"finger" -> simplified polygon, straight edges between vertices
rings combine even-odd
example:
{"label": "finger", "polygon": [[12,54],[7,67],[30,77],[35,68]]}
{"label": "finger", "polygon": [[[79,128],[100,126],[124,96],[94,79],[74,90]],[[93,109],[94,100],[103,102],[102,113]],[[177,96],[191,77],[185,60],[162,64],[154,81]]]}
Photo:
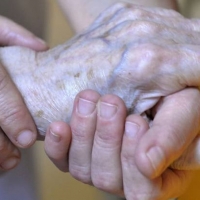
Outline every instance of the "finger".
{"label": "finger", "polygon": [[147,123],[142,117],[135,115],[131,115],[127,117],[125,125],[125,133],[123,137],[123,141],[121,159],[122,166],[123,172],[123,178],[124,190],[125,196],[127,200],[136,199],[144,199],[153,200],[158,199],[156,200],[167,199],[179,196],[184,190],[189,182],[191,177],[191,173],[187,172],[168,169],[160,176],[157,178],[152,180],[147,178],[139,171],[135,162],[135,158],[137,154],[136,152],[137,146],[140,141],[145,135],[149,128]]}
{"label": "finger", "polygon": [[[159,17],[176,18],[183,18],[183,16],[179,13],[177,11],[168,9],[160,8],[155,8],[147,6],[142,6],[129,3],[122,2],[118,2],[108,8],[99,16],[95,22],[95,24],[98,23],[104,23],[111,20],[113,16],[115,16],[119,13],[127,10],[131,10],[132,13],[137,15],[138,13],[141,17],[141,13],[147,13],[147,12],[154,15],[159,15]],[[143,17],[143,14],[142,15]]]}
{"label": "finger", "polygon": [[115,14],[106,24],[107,24],[111,23],[109,27],[113,27],[120,24],[121,23],[130,21],[135,22],[140,25],[140,29],[144,29],[146,33],[147,36],[150,30],[151,32],[151,26],[147,26],[153,24],[152,27],[154,30],[155,28],[154,24],[157,25],[157,31],[159,31],[159,27],[163,27],[163,31],[164,30],[172,35],[173,31],[179,31],[180,34],[182,30],[186,33],[191,34],[191,36],[194,34],[199,35],[199,32],[197,28],[200,24],[200,20],[195,20],[187,19],[183,17],[179,18],[171,18],[164,16],[159,15],[154,12],[149,11],[151,10],[138,9],[137,7],[134,9],[130,8],[124,9],[122,9]]}
{"label": "finger", "polygon": [[[182,154],[192,141],[195,137],[199,131],[200,109],[200,105],[197,104],[200,98],[200,94],[198,90],[194,88],[189,88],[164,98],[157,107],[157,111],[151,127],[150,129],[141,140],[138,146],[136,153],[136,162],[138,167],[145,176],[152,178],[154,178],[158,176],[175,160]],[[190,97],[190,100],[187,98]]]}
{"label": "finger", "polygon": [[156,22],[152,21],[145,21],[147,20],[139,21],[138,20],[132,21],[128,20],[118,24],[117,25],[109,30],[107,36],[104,38],[110,41],[116,41],[116,38],[121,41],[125,42],[129,41],[136,44],[140,44],[149,43],[150,39],[152,44],[165,45],[174,45],[181,44],[196,45],[200,44],[199,33],[195,32],[191,33],[191,30],[189,31],[178,29],[179,28],[176,29],[172,27],[167,27],[166,29],[166,25],[160,24]]}
{"label": "finger", "polygon": [[15,45],[27,47],[37,51],[43,51],[48,49],[48,47],[46,43],[21,26],[10,20],[4,17],[0,16],[0,45],[5,46],[11,46]]}
{"label": "finger", "polygon": [[31,146],[35,141],[36,140],[37,134],[36,128],[33,120],[21,96],[16,87],[10,78],[8,74],[1,64],[0,65],[0,125],[2,129],[13,143],[17,146],[23,148],[25,148]]}
{"label": "finger", "polygon": [[94,140],[92,154],[92,181],[95,187],[114,194],[117,195],[123,195],[122,187],[122,178],[121,163],[120,159],[122,139],[124,131],[124,123],[126,116],[126,108],[123,101],[119,97],[112,95],[106,95],[101,97],[98,103],[98,113],[96,130]]}
{"label": "finger", "polygon": [[[146,121],[141,117],[136,115],[131,115],[127,117],[125,124],[125,134],[124,132],[122,147],[121,160],[123,176],[123,183],[125,196],[127,200],[136,199],[149,199],[151,189],[152,189],[151,182],[138,171],[137,166],[135,162],[135,151],[138,144],[141,138],[145,133],[148,129],[148,125]],[[151,194],[154,198],[156,194],[155,194],[151,192]]]}
{"label": "finger", "polygon": [[68,170],[68,152],[71,140],[71,130],[69,126],[65,123],[60,121],[58,122],[52,122],[48,129],[45,138],[45,151],[48,156],[53,163],[54,163],[57,168],[64,172],[67,172]]}
{"label": "finger", "polygon": [[[106,30],[108,31],[117,26],[118,26],[123,23],[130,22],[137,22],[137,24],[140,24],[140,29],[143,29],[146,33],[146,35],[150,36],[152,35],[147,33],[151,30],[148,24],[153,23],[154,23],[161,26],[161,25],[166,28],[173,28],[173,29],[189,31],[191,35],[191,30],[195,32],[196,32],[197,28],[195,27],[197,26],[195,21],[187,19],[180,15],[175,17],[169,17],[169,13],[168,16],[166,11],[164,13],[164,10],[170,11],[164,8],[161,12],[153,10],[154,9],[129,4],[125,4],[123,7],[123,3],[119,3],[119,4],[113,6],[103,13],[95,22],[93,26],[91,26],[93,30],[91,34],[89,35],[98,36],[103,34]],[[103,33],[103,31],[95,30],[95,28],[99,25],[104,31]],[[145,27],[145,23],[147,24]],[[132,27],[133,29],[134,31],[134,27]],[[163,13],[161,16],[162,11]]]}
{"label": "finger", "polygon": [[96,127],[96,104],[100,96],[97,92],[90,90],[86,90],[79,93],[75,99],[73,111],[71,120],[70,124],[72,132],[72,140],[69,155],[69,170],[72,176],[77,179],[85,183],[91,184],[91,158],[93,142],[94,135]]}
{"label": "finger", "polygon": [[0,128],[0,169],[4,171],[5,170],[9,170],[14,168],[15,167],[16,167],[20,160],[20,156],[21,158],[20,152],[12,143],[6,136]]}

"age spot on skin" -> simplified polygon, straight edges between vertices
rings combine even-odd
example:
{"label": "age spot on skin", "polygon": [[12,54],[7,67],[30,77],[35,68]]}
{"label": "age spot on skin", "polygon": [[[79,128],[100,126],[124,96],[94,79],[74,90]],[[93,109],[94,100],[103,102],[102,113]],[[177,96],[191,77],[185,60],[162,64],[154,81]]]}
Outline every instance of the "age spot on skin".
{"label": "age spot on skin", "polygon": [[80,73],[78,73],[74,75],[75,78],[79,78],[80,77]]}
{"label": "age spot on skin", "polygon": [[44,111],[40,110],[36,112],[36,117],[41,118],[43,117],[44,113]]}
{"label": "age spot on skin", "polygon": [[91,69],[87,72],[87,76],[88,80],[90,80],[94,77],[94,73],[92,69]]}
{"label": "age spot on skin", "polygon": [[65,90],[66,88],[65,89],[65,85],[64,81],[60,80],[56,82],[56,85],[58,89],[60,89]]}

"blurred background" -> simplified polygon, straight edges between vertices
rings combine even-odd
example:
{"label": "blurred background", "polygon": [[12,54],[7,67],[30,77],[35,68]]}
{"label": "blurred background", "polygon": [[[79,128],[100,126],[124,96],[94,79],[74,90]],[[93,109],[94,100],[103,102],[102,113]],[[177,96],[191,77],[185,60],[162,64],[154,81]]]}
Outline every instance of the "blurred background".
{"label": "blurred background", "polygon": [[[44,38],[48,43],[52,47],[65,41],[70,38],[73,34],[69,26],[57,5],[55,0],[46,0],[46,3],[41,0],[14,0],[0,0],[0,15],[5,15],[19,22],[39,36]],[[36,173],[30,172],[34,177],[31,177],[36,181],[39,194],[38,200],[115,200],[118,199],[114,197],[101,192],[87,185],[81,183],[71,178],[69,174],[62,173],[58,171],[48,159],[45,154],[43,148],[43,142],[37,142],[29,154],[24,153],[27,160],[30,158],[31,166]],[[180,4],[180,9],[183,14],[188,17],[200,17],[200,0],[179,0]],[[200,200],[200,191],[198,185],[200,185],[200,172],[196,172],[191,185],[186,192],[179,200]],[[25,14],[30,14],[34,9],[27,9],[31,5],[31,7],[38,11],[38,13],[32,13],[33,18],[27,18]],[[13,12],[18,6],[24,12]],[[33,7],[37,4],[41,6]],[[34,156],[34,162],[31,161]],[[21,174],[24,174],[23,170]],[[8,199],[12,200],[16,199]]]}

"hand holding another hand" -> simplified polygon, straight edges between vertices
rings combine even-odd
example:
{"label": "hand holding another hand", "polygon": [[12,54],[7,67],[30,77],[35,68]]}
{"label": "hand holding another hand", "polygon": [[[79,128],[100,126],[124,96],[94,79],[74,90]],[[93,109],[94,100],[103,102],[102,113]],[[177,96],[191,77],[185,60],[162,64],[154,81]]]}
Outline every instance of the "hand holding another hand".
{"label": "hand holding another hand", "polygon": [[[186,70],[195,65],[198,52],[192,47],[199,44],[198,20],[191,20],[191,25],[184,26],[188,21],[174,11],[134,6],[127,4],[117,4],[103,13],[87,31],[77,36],[69,42],[43,53],[37,53],[24,48],[0,48],[0,58],[20,91],[37,125],[42,136],[50,122],[57,120],[63,120],[69,122],[74,97],[79,92],[85,89],[92,89],[100,93],[82,102],[93,101],[89,110],[95,109],[99,96],[110,93],[117,95],[123,99],[128,111],[137,114],[144,114],[149,110],[154,117],[153,126],[149,130],[146,123],[141,126],[146,134],[141,133],[138,137],[140,141],[131,151],[134,155],[134,168],[127,169],[129,173],[133,169],[138,172],[138,178],[126,176],[136,183],[138,179],[143,180],[146,186],[141,190],[134,191],[127,186],[126,196],[131,199],[131,195],[140,195],[147,194],[155,188],[154,197],[169,197],[179,193],[183,182],[178,179],[173,181],[177,186],[174,191],[164,194],[168,187],[162,188],[160,183],[162,179],[161,174],[169,171],[168,166],[182,154],[196,136],[199,130],[199,105],[194,109],[194,105],[199,99],[199,91],[195,89],[182,90],[191,85],[185,79],[185,71],[180,69]],[[70,171],[78,179],[88,183],[92,180],[93,184],[102,189],[106,188],[113,193],[122,194],[122,177],[123,165],[121,169],[120,147],[124,145],[122,138],[124,125],[120,124],[120,119],[124,123],[126,114],[124,105],[117,100],[121,107],[120,116],[110,129],[106,121],[100,122],[99,130],[97,136],[99,140],[93,150],[91,146],[93,141],[95,128],[92,120],[88,122],[88,130],[84,122],[87,118],[72,118],[72,145],[68,150],[71,137],[70,127],[57,123],[55,127],[50,127],[46,140],[53,138],[59,142],[55,143],[50,140],[51,144],[46,149],[55,164],[63,171],[67,171],[66,155],[69,150],[70,162]],[[156,166],[151,165],[147,152],[154,146],[160,147],[164,152]],[[105,179],[99,183],[98,173],[104,174],[111,167],[112,163],[117,163],[116,172],[111,170],[109,182]],[[97,153],[90,159],[92,152],[98,152],[98,145],[105,145],[106,149],[110,147],[111,152],[101,152],[104,159],[102,167]],[[104,132],[110,134],[116,131],[116,140],[109,140],[113,135],[106,138]],[[79,159],[75,153],[80,151],[79,144],[84,155]],[[101,105],[105,106],[110,103],[115,112],[115,102],[106,102]],[[97,164],[96,172],[92,171],[93,159]],[[81,129],[88,133],[86,141],[81,133]],[[78,173],[80,163],[83,164],[83,172]],[[75,123],[81,124],[79,132],[75,126]],[[109,166],[108,158],[113,157],[113,161]],[[151,178],[157,178],[158,182],[154,183]],[[82,158],[86,158],[86,163],[82,162]],[[14,53],[11,60],[10,52]],[[138,188],[143,182],[138,182]],[[174,180],[175,169],[172,174]],[[113,185],[119,180],[118,185]],[[61,137],[59,137],[59,131],[61,131]],[[179,137],[183,139],[179,143]],[[29,69],[26,68],[29,62]],[[172,106],[176,104],[176,109]]]}
{"label": "hand holding another hand", "polygon": [[[174,11],[154,8],[147,8],[122,4],[118,4],[108,10],[100,16],[89,30],[81,36],[95,41],[103,41],[112,49],[102,60],[102,69],[108,59],[112,66],[116,66],[111,73],[105,73],[109,78],[104,87],[99,90],[101,94],[114,93],[118,95],[125,100],[126,106],[135,113],[142,114],[150,109],[152,115],[155,117],[152,126],[145,135],[141,134],[139,137],[140,143],[134,146],[134,141],[125,143],[130,139],[125,136],[122,143],[122,136],[120,133],[121,127],[119,120],[115,124],[110,130],[116,133],[116,140],[121,141],[122,150],[131,154],[120,163],[120,152],[116,144],[112,146],[116,151],[110,156],[107,152],[96,150],[96,146],[91,147],[93,138],[99,138],[99,132],[108,134],[100,144],[105,145],[109,145],[109,134],[105,124],[97,127],[97,131],[94,137],[89,130],[94,130],[94,122],[86,132],[86,122],[80,116],[72,120],[72,142],[69,159],[70,171],[75,178],[87,183],[92,183],[99,188],[121,195],[123,194],[122,185],[124,184],[125,195],[127,199],[132,199],[134,196],[138,198],[145,194],[150,195],[152,199],[165,199],[179,195],[187,184],[190,176],[190,171],[181,171],[182,168],[187,169],[195,167],[197,160],[193,159],[194,163],[190,167],[188,156],[184,162],[175,162],[174,167],[178,167],[181,170],[172,169],[168,168],[172,162],[181,156],[199,132],[199,102],[199,91],[195,89],[188,89],[184,91],[179,91],[189,86],[199,86],[199,75],[194,73],[194,69],[198,66],[199,24],[199,20],[189,20],[184,18],[179,14]],[[51,152],[50,148],[46,146],[47,152],[58,167],[67,170],[67,165],[64,154],[58,159],[56,159],[56,153],[51,157]],[[147,158],[147,153],[153,146],[162,148],[162,154],[159,150],[160,157],[150,152]],[[87,149],[77,147],[84,141],[85,136],[90,142],[82,145]],[[194,147],[192,154],[189,151],[190,159],[195,153],[198,155],[198,149]],[[150,164],[150,155],[156,158],[162,158]],[[68,144],[71,138],[70,133],[68,135]],[[78,160],[77,156],[84,155],[85,151],[87,156],[81,156]],[[69,147],[67,146],[63,152],[67,152]],[[82,130],[77,130],[77,123]],[[103,176],[110,174],[109,179]],[[120,170],[122,164],[123,176]],[[95,177],[95,174],[100,174],[101,176]],[[155,179],[148,179],[147,176]],[[135,174],[131,178],[130,174]],[[110,176],[116,178],[112,180]],[[147,126],[143,124],[144,129]],[[94,102],[93,106],[98,102]],[[78,150],[82,151],[78,154]]]}
{"label": "hand holding another hand", "polygon": [[[138,115],[131,115],[126,118],[126,108],[122,100],[118,97],[114,95],[109,95],[101,96],[94,91],[88,90],[79,93],[76,98],[70,124],[71,128],[66,124],[62,122],[52,123],[46,135],[45,142],[45,149],[47,154],[57,167],[64,172],[69,171],[73,177],[84,183],[90,184],[100,189],[125,198],[129,200],[135,199],[162,200],[180,196],[189,183],[193,171],[169,168],[172,162],[177,162],[176,159],[181,155],[191,142],[193,137],[198,134],[200,117],[198,112],[189,112],[193,109],[200,94],[198,90],[192,88],[184,90],[163,98],[155,109],[155,117],[152,123],[151,128],[143,118]],[[144,159],[140,159],[141,152],[141,147],[146,148],[152,141],[164,151],[163,157],[154,156],[155,160],[154,164],[160,164],[156,167],[161,171],[156,171],[156,178],[149,178],[143,175],[138,167],[137,162],[141,163]],[[148,172],[148,168],[155,167],[148,163],[143,163],[143,168]],[[192,97],[191,101],[187,101],[188,94]],[[190,163],[189,159],[184,162]]]}

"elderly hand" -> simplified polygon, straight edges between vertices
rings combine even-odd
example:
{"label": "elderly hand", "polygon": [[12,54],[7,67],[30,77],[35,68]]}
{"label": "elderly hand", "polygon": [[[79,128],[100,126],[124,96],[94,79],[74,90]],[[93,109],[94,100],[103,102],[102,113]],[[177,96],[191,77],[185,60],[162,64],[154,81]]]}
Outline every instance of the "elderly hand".
{"label": "elderly hand", "polygon": [[[8,170],[16,166],[20,159],[20,152],[14,145],[24,148],[30,146],[35,141],[37,133],[35,125],[33,120],[20,94],[3,65],[0,62],[0,128],[1,126],[0,135],[0,168],[4,170]],[[0,16],[0,46],[11,46],[18,45],[28,47],[38,51],[47,50],[47,45],[31,33],[19,25],[4,17]],[[12,141],[12,143],[8,138],[9,136]]]}
{"label": "elderly hand", "polygon": [[[119,95],[119,90],[122,91],[120,95],[121,99],[128,99],[129,106],[134,105],[132,109],[133,113],[142,113],[150,108],[158,102],[161,96],[166,96],[182,89],[188,86],[200,86],[200,74],[198,74],[199,53],[200,35],[200,20],[190,20],[185,18],[176,11],[158,8],[150,8],[123,3],[120,3],[113,6],[101,14],[85,34],[88,40],[95,40],[99,39],[102,43],[102,47],[107,50],[107,54],[101,62],[103,70],[106,61],[113,66],[112,73],[106,84],[107,91]],[[130,98],[131,94],[135,98]],[[104,70],[106,75],[107,70]],[[130,85],[133,87],[126,87]],[[128,92],[130,95],[127,97]]]}
{"label": "elderly hand", "polygon": [[[191,47],[193,44],[198,45],[199,35],[197,28],[198,21],[185,19],[179,14],[173,11],[135,6],[128,4],[117,4],[106,11],[100,16],[88,30],[70,41],[44,53],[36,53],[30,50],[18,47],[12,48],[4,48],[0,49],[0,58],[22,94],[27,105],[37,125],[39,132],[43,135],[50,122],[57,120],[69,121],[75,95],[82,90],[89,88],[97,91],[101,94],[114,93],[123,99],[130,112],[139,114],[143,114],[159,102],[163,97],[174,93],[188,86],[180,81],[177,69],[184,65],[187,69],[194,65],[195,56],[194,51],[187,51],[182,47]],[[177,132],[177,135],[181,134],[186,138],[190,137],[191,139],[181,143],[181,149],[185,149],[196,135],[184,131],[183,133]],[[146,172],[137,160],[137,165],[144,174],[151,177],[156,176],[155,169],[150,167]],[[146,155],[146,148],[139,148],[138,156],[142,158],[142,162],[150,163]],[[155,144],[153,138],[149,141],[148,145],[152,146]],[[165,137],[159,139],[158,144],[164,144],[161,140],[165,140]],[[167,156],[166,168],[171,159]],[[191,22],[191,24],[185,26],[186,22]],[[187,62],[182,62],[187,58]],[[26,67],[28,62],[29,68]]]}

